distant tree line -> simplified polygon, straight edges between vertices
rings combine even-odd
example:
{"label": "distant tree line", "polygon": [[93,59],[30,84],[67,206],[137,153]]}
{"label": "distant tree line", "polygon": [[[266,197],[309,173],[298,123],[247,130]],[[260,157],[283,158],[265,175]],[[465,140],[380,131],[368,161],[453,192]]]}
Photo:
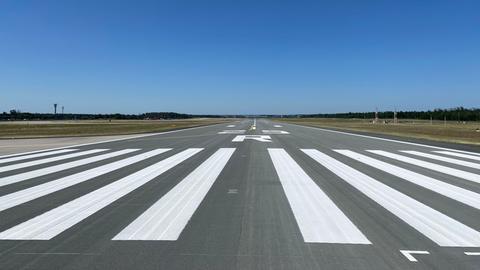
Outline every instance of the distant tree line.
{"label": "distant tree line", "polygon": [[10,112],[3,112],[0,116],[0,121],[25,120],[98,120],[102,119],[123,120],[139,120],[150,119],[154,120],[159,119],[176,119],[205,118],[220,118],[225,116],[215,115],[199,115],[183,114],[172,112],[151,112],[140,114],[118,114],[120,113],[112,114],[64,114],[42,113],[37,113],[21,112],[17,110],[10,110]]}
{"label": "distant tree line", "polygon": [[[467,121],[480,121],[480,108],[471,108],[469,109],[462,107],[446,109],[439,109],[424,111],[397,111],[397,119],[403,119],[438,120]],[[313,118],[311,117],[324,118],[358,118],[373,119],[375,116],[375,112],[350,112],[346,113],[314,114],[288,115],[282,115],[282,117]],[[394,111],[377,112],[380,119],[394,119]]]}

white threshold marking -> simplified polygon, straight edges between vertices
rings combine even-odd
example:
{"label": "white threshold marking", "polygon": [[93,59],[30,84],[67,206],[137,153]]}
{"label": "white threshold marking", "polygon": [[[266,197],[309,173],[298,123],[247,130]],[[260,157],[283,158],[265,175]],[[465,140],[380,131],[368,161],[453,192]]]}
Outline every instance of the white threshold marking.
{"label": "white threshold marking", "polygon": [[231,141],[234,142],[244,142],[244,140],[255,140],[261,142],[271,142],[271,137],[267,135],[238,135]]}
{"label": "white threshold marking", "polygon": [[[165,152],[172,149],[157,149],[108,164],[68,176],[52,181],[12,193],[0,197],[0,211],[2,211],[32,200],[83,182],[119,169]],[[108,154],[109,158],[122,155],[136,151],[139,149],[126,149]]]}
{"label": "white threshold marking", "polygon": [[274,125],[275,128],[282,128],[284,126],[278,125]]}
{"label": "white threshold marking", "polygon": [[72,158],[79,157],[91,154],[107,151],[109,149],[96,149],[92,150],[85,151],[54,157],[52,157],[44,159],[32,161],[16,164],[0,167],[0,172],[4,172],[23,168],[49,163],[53,162]]}
{"label": "white threshold marking", "polygon": [[351,185],[371,199],[440,246],[451,247],[480,247],[480,232],[473,229],[418,201],[376,180],[314,149],[302,149],[303,152]]}
{"label": "white threshold marking", "polygon": [[372,244],[362,233],[321,189],[303,170],[291,157],[284,149],[278,149],[270,148],[268,151],[273,163],[300,230],[305,242],[312,243],[331,243],[354,244]]}
{"label": "white threshold marking", "polygon": [[400,250],[400,251],[409,261],[414,262],[418,262],[418,260],[413,256],[411,255],[426,255],[431,254],[427,251],[409,250]]}
{"label": "white threshold marking", "polygon": [[216,180],[234,152],[236,148],[221,148],[204,162],[172,189],[112,239],[115,240],[161,240],[172,241],[177,240],[180,235]]}
{"label": "white threshold marking", "polygon": [[163,173],[179,164],[202,150],[201,148],[190,148],[123,178],[71,201],[33,218],[0,233],[0,239],[7,240],[49,240],[78,223],[117,200],[157,177]]}
{"label": "white threshold marking", "polygon": [[[117,152],[114,152],[101,155],[83,159],[61,164],[35,170],[0,178],[0,187],[3,186],[19,182],[49,174],[88,164],[106,159],[117,156]],[[129,149],[135,151],[139,149],[137,149]]]}
{"label": "white threshold marking", "polygon": [[242,134],[246,132],[246,130],[224,130],[220,132],[217,133],[220,134]]}
{"label": "white threshold marking", "polygon": [[468,180],[473,182],[480,183],[480,175],[465,171],[448,167],[425,161],[408,157],[406,156],[396,154],[387,152],[382,150],[366,150],[372,153],[390,158],[407,163],[418,166],[423,167],[428,169],[461,178]]}
{"label": "white threshold marking", "polygon": [[346,156],[375,168],[393,175],[430,190],[437,193],[480,210],[480,194],[449,184],[427,176],[393,165],[387,163],[349,150],[333,150]]}
{"label": "white threshold marking", "polygon": [[290,134],[289,132],[281,130],[263,130],[261,131],[265,134]]}
{"label": "white threshold marking", "polygon": [[229,125],[226,127],[231,128],[235,127],[235,125]]}
{"label": "white threshold marking", "polygon": [[434,151],[434,152],[447,155],[459,157],[469,159],[480,161],[480,156],[477,156],[465,154],[453,152],[447,151]]}
{"label": "white threshold marking", "polygon": [[464,252],[465,255],[470,256],[480,256],[480,252]]}
{"label": "white threshold marking", "polygon": [[327,132],[346,135],[364,138],[379,140],[383,141],[399,143],[402,144],[418,146],[431,148],[434,149],[453,151],[463,153],[469,154],[478,155],[480,156],[480,153],[473,152],[460,150],[449,148],[435,146],[424,144],[410,142],[384,138],[372,136],[357,134],[347,132],[332,130],[322,128],[307,126],[296,124],[289,124],[292,125],[309,129],[313,129]]}
{"label": "white threshold marking", "polygon": [[480,169],[480,164],[472,162],[455,159],[427,153],[425,153],[417,151],[409,151],[405,150],[403,151],[399,151],[401,152],[409,154],[418,156],[432,159],[445,162],[463,166],[478,169]]}
{"label": "white threshold marking", "polygon": [[0,160],[0,164],[17,161],[28,159],[32,159],[34,158],[47,156],[52,155],[65,153],[75,151],[79,149],[63,149],[61,150],[54,151],[48,152],[40,153],[28,155],[16,157],[7,158],[3,159]]}

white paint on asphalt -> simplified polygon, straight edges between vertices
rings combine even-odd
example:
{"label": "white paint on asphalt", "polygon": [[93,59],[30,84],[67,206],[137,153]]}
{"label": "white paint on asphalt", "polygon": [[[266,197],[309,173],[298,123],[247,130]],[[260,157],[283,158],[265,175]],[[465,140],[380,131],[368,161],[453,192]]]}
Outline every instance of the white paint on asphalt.
{"label": "white paint on asphalt", "polygon": [[92,150],[84,151],[70,154],[53,157],[37,160],[27,162],[16,164],[0,167],[0,172],[4,172],[23,168],[39,165],[52,162],[68,159],[97,153],[109,150],[107,149],[94,149]]}
{"label": "white paint on asphalt", "polygon": [[229,125],[226,127],[231,128],[235,127],[235,125]]}
{"label": "white paint on asphalt", "polygon": [[31,159],[39,157],[49,156],[52,155],[61,154],[78,150],[79,149],[63,149],[61,150],[54,151],[48,152],[40,153],[28,155],[16,157],[7,158],[3,159],[0,160],[0,164],[18,161],[27,159]]}
{"label": "white paint on asphalt", "polygon": [[114,182],[42,214],[4,231],[0,233],[0,239],[7,240],[48,240],[54,237],[122,197],[150,181],[189,158],[201,151],[203,148],[191,148],[186,150]]}
{"label": "white paint on asphalt", "polygon": [[475,160],[480,161],[480,156],[471,155],[459,153],[447,151],[433,151],[442,154],[453,156],[460,157],[462,158]]}
{"label": "white paint on asphalt", "polygon": [[480,252],[464,252],[465,255],[470,256],[480,256]]}
{"label": "white paint on asphalt", "polygon": [[118,152],[114,152],[101,155],[83,159],[61,164],[39,169],[30,171],[1,178],[0,179],[0,186],[3,186],[19,182],[49,174],[69,169],[88,164],[106,159],[113,157],[118,156]]}
{"label": "white paint on asphalt", "polygon": [[[0,197],[0,211],[2,211],[21,204],[49,194],[83,182],[119,169],[171,150],[172,149],[158,149],[143,153],[105,165],[68,176],[52,181],[12,193]],[[122,155],[136,151],[139,149],[126,149],[108,154],[108,158]]]}
{"label": "white paint on asphalt", "polygon": [[398,177],[442,195],[480,210],[480,194],[449,184],[427,176],[393,165],[387,163],[349,150],[333,150],[339,153],[358,161]]}
{"label": "white paint on asphalt", "polygon": [[414,262],[418,262],[418,260],[412,255],[426,255],[431,254],[427,251],[411,250],[400,250],[400,251],[409,261]]}
{"label": "white paint on asphalt", "polygon": [[221,148],[199,166],[178,184],[112,239],[115,240],[167,240],[172,241],[177,240],[180,235],[221,172],[234,152],[236,148]]}
{"label": "white paint on asphalt", "polygon": [[450,175],[468,180],[473,182],[480,183],[480,175],[465,171],[444,166],[429,162],[400,155],[388,152],[381,150],[366,150],[369,152],[390,158],[407,163],[418,166],[423,167],[435,171]]}
{"label": "white paint on asphalt", "polygon": [[274,125],[275,128],[282,128],[284,126],[278,125]]}
{"label": "white paint on asphalt", "polygon": [[289,132],[281,130],[263,130],[261,131],[265,134],[279,134],[277,135],[286,134],[290,134]]}
{"label": "white paint on asphalt", "polygon": [[480,169],[480,164],[472,162],[455,159],[427,153],[425,153],[417,151],[409,151],[403,150],[405,151],[399,151],[401,152],[409,154],[427,158],[445,162],[463,166],[478,169]]}
{"label": "white paint on asphalt", "polygon": [[220,132],[217,133],[220,134],[242,134],[246,132],[246,130],[224,130]]}
{"label": "white paint on asphalt", "polygon": [[314,243],[332,243],[355,244],[372,244],[362,233],[335,204],[307,174],[303,170],[291,157],[284,149],[278,149],[270,148],[268,150],[281,183],[305,242]]}
{"label": "white paint on asphalt", "polygon": [[244,140],[253,140],[261,142],[271,142],[271,137],[267,135],[238,135],[231,141],[234,142],[244,142]]}
{"label": "white paint on asphalt", "polygon": [[302,149],[303,152],[351,185],[390,212],[436,243],[441,246],[452,247],[480,247],[480,232],[473,229],[416,200],[374,179],[314,149]]}

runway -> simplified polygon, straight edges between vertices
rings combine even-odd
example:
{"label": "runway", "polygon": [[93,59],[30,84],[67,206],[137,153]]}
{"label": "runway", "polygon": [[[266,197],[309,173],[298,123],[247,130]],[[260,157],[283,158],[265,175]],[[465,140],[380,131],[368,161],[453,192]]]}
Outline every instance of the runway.
{"label": "runway", "polygon": [[480,152],[455,145],[437,146],[417,141],[404,141],[275,122],[265,119],[249,119],[240,121],[146,136],[0,156],[0,269],[369,269],[480,269]]}

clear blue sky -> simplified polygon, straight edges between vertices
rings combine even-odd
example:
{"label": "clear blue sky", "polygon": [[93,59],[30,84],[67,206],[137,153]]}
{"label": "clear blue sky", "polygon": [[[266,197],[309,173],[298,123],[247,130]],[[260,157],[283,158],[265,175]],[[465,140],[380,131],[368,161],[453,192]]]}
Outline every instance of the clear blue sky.
{"label": "clear blue sky", "polygon": [[140,113],[150,111],[172,111],[190,113],[228,114],[301,113],[358,111],[387,110],[395,108],[402,110],[444,108],[457,106],[480,107],[480,1],[368,1],[364,0],[298,1],[201,1],[99,1],[78,0],[38,1],[4,0],[0,2],[0,112],[12,109],[35,112],[49,112],[54,102],[64,105],[67,112],[102,113]]}

